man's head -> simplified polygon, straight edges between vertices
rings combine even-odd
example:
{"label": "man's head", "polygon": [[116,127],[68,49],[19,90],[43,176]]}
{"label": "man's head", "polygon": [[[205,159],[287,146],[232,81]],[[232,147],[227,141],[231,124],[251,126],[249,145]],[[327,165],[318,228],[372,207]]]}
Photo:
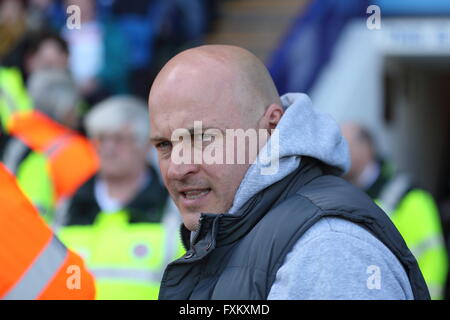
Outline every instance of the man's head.
{"label": "man's head", "polygon": [[66,41],[57,34],[50,32],[44,31],[30,35],[26,43],[25,54],[25,71],[29,74],[43,70],[52,69],[66,70],[68,67],[69,50]]}
{"label": "man's head", "polygon": [[[177,164],[171,160],[172,151],[177,141],[171,141],[172,133],[179,128],[192,129],[195,121],[201,121],[203,130],[210,128],[218,129],[225,135],[225,129],[257,129],[269,130],[275,128],[283,113],[279,96],[267,69],[254,55],[243,49],[231,46],[213,45],[186,50],[173,58],[165,65],[153,83],[149,97],[149,106],[152,129],[151,141],[158,151],[161,172],[164,182],[181,213],[186,227],[193,231],[196,227],[201,212],[224,213],[231,207],[236,192],[250,164],[251,160],[243,164]],[[204,138],[192,136],[193,139]]]}
{"label": "man's head", "polygon": [[87,115],[85,119],[85,126],[88,134],[94,143],[101,161],[100,170],[100,175],[105,178],[110,179],[121,179],[138,175],[145,170],[147,155],[149,148],[148,137],[149,133],[148,114],[146,108],[145,102],[137,98],[130,96],[117,96],[109,98],[93,107],[93,108]]}
{"label": "man's head", "polygon": [[17,20],[22,19],[26,16],[26,8],[27,4],[25,0],[18,1],[16,0],[0,0],[0,24],[13,24],[17,22]]}
{"label": "man's head", "polygon": [[40,110],[58,122],[70,128],[76,128],[78,125],[78,111],[77,109],[81,99],[74,81],[68,72],[63,70],[52,69],[50,70],[43,70],[33,73],[29,79],[27,88],[36,108]]}
{"label": "man's head", "polygon": [[369,131],[360,125],[350,122],[342,124],[342,133],[349,145],[351,160],[351,168],[346,174],[345,178],[354,183],[357,183],[359,177],[368,163],[375,160],[376,153],[373,139]]}

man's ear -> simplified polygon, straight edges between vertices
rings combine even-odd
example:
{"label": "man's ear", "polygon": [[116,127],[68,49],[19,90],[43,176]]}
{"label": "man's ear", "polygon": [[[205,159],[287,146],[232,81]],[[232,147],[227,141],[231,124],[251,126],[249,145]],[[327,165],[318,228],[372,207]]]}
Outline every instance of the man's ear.
{"label": "man's ear", "polygon": [[263,125],[269,130],[269,134],[270,134],[270,130],[275,129],[275,128],[279,122],[284,112],[283,108],[278,104],[274,103],[275,104],[272,104],[267,108],[265,113],[263,117],[263,121],[264,121]]}

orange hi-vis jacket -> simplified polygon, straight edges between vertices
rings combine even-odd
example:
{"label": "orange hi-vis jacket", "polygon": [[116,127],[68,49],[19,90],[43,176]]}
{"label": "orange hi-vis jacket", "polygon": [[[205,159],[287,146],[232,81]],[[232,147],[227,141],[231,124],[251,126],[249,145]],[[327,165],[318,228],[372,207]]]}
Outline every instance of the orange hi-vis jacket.
{"label": "orange hi-vis jacket", "polygon": [[57,201],[64,197],[69,197],[98,170],[99,165],[99,161],[94,148],[90,142],[84,137],[74,131],[67,128],[57,123],[42,113],[36,110],[20,112],[13,114],[8,124],[8,128],[9,134],[16,137],[21,140],[34,151],[39,152],[47,156],[49,164],[51,177],[54,185],[55,192],[54,199]]}
{"label": "orange hi-vis jacket", "polygon": [[23,299],[95,299],[94,279],[85,267],[82,259],[68,249],[58,240],[33,206],[21,192],[13,176],[1,162],[0,165],[0,299],[10,299],[14,300]]}

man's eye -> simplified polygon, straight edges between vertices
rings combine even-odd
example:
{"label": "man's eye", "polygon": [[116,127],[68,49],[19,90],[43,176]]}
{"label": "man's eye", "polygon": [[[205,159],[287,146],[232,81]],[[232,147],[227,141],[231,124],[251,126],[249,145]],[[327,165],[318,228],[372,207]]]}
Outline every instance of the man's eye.
{"label": "man's eye", "polygon": [[202,133],[204,134],[195,135],[194,138],[195,139],[200,142],[210,142],[212,141],[214,136],[210,134],[208,134]]}
{"label": "man's eye", "polygon": [[211,134],[203,134],[202,136],[202,140],[205,142],[210,142],[213,140],[214,136]]}
{"label": "man's eye", "polygon": [[159,151],[160,150],[164,151],[171,147],[171,142],[167,141],[163,141],[165,142],[161,142],[157,144],[156,143],[156,147]]}

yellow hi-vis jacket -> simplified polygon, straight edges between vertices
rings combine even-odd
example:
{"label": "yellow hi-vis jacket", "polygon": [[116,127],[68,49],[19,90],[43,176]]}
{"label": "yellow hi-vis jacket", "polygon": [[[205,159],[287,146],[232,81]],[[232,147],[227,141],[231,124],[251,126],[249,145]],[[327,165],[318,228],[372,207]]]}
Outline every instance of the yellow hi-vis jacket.
{"label": "yellow hi-vis jacket", "polygon": [[386,184],[376,200],[380,207],[388,214],[403,237],[410,250],[416,258],[429,290],[432,299],[443,299],[448,267],[448,259],[440,219],[439,212],[432,196],[424,190],[418,189],[410,189],[411,184],[407,175],[396,175]]}
{"label": "yellow hi-vis jacket", "polygon": [[53,210],[61,199],[71,196],[75,191],[97,171],[99,165],[99,161],[93,146],[87,139],[76,132],[61,125],[40,112],[34,109],[31,101],[24,87],[23,81],[19,71],[13,68],[0,68],[0,113],[3,130],[13,137],[19,140],[32,151],[21,164],[13,163],[4,160],[6,165],[16,173],[20,187],[49,223],[53,218]]}
{"label": "yellow hi-vis jacket", "polygon": [[115,212],[102,212],[97,215],[95,222],[91,225],[72,225],[61,228],[58,234],[63,243],[68,247],[83,256],[88,268],[94,274],[97,295],[95,299],[104,300],[127,299],[140,300],[154,300],[158,298],[160,284],[166,265],[184,254],[179,235],[179,218],[172,216],[178,212],[166,213],[161,223],[129,223],[129,216],[126,210]]}

